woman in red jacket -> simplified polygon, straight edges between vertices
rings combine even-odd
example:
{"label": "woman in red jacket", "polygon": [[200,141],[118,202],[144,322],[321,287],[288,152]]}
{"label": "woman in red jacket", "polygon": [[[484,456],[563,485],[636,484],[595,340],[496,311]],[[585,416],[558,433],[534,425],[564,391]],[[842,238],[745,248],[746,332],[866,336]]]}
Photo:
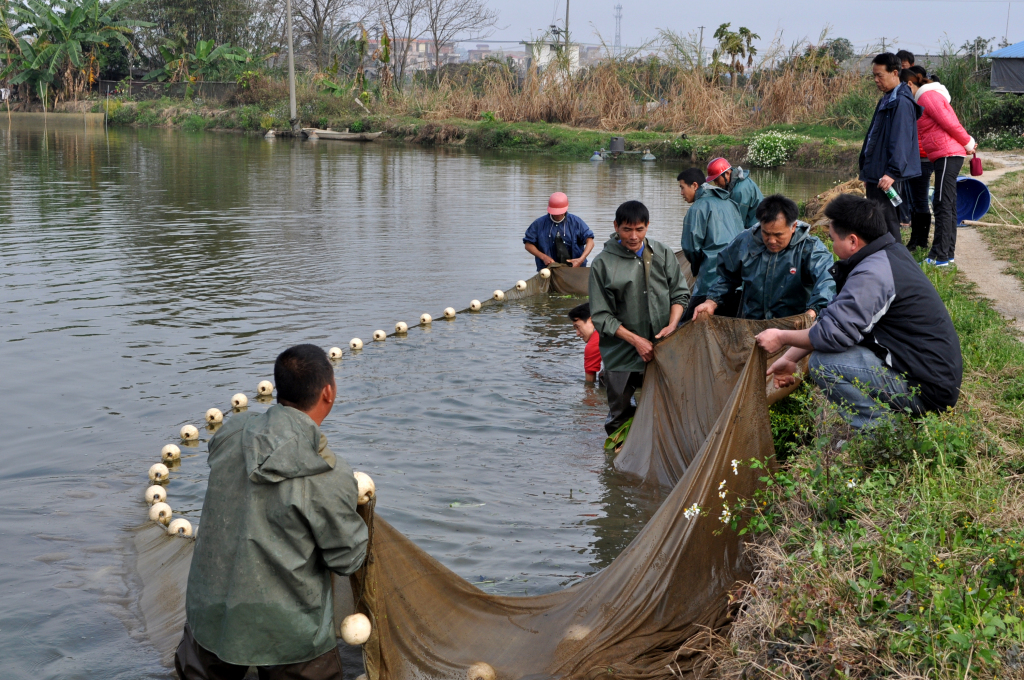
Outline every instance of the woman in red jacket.
{"label": "woman in red jacket", "polygon": [[[917,103],[924,109],[918,121],[918,132],[920,148],[932,164],[935,175],[935,187],[933,201],[935,228],[933,243],[926,262],[936,266],[947,266],[953,263],[956,238],[956,193],[957,179],[965,157],[976,149],[976,141],[964,130],[950,104],[950,96],[946,88],[940,83],[932,81],[920,67],[912,67],[901,72],[901,79],[909,85]],[[927,239],[926,232],[917,242],[922,245]]]}

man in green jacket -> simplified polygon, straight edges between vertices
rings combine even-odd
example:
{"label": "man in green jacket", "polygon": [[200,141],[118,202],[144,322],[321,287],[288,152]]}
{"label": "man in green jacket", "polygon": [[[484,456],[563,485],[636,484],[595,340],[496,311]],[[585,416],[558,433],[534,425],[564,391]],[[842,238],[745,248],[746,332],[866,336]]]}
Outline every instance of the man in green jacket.
{"label": "man in green jacket", "polygon": [[740,167],[733,168],[725,158],[716,158],[709,162],[707,169],[707,181],[729,192],[730,199],[735,204],[745,228],[751,228],[757,225],[756,209],[763,199],[763,195],[759,187],[749,176],[749,172]]}
{"label": "man in green jacket", "polygon": [[342,680],[342,669],[334,630],[331,572],[349,576],[362,566],[369,538],[366,525],[356,511],[358,491],[351,467],[329,449],[319,426],[332,408],[337,390],[332,368],[322,348],[307,344],[289,348],[276,359],[274,373],[279,402],[262,414],[247,412],[232,416],[209,442],[210,473],[199,532],[187,584],[185,632],[174,659],[180,680],[242,679],[249,666],[260,666],[260,679]]}
{"label": "man in green jacket", "polygon": [[653,341],[669,336],[677,327],[689,298],[689,289],[674,253],[664,244],[645,238],[650,219],[648,209],[640,201],[628,201],[617,208],[614,222],[615,234],[605,243],[603,251],[592,262],[589,284],[591,319],[599,335],[609,407],[605,428],[610,436],[636,412],[632,397],[642,383],[646,363],[653,358]]}
{"label": "man in green jacket", "polygon": [[750,319],[774,319],[809,312],[813,317],[833,299],[836,288],[830,269],[834,262],[831,253],[818,238],[810,234],[810,225],[797,220],[798,207],[792,200],[778,194],[765,198],[758,207],[759,226],[745,231],[735,238],[718,256],[718,280],[709,291],[707,300],[695,309],[694,319],[712,315],[729,293],[742,285],[742,300],[738,317]]}
{"label": "man in green jacket", "polygon": [[[692,204],[684,219],[681,241],[682,250],[690,264],[695,280],[693,294],[682,318],[686,321],[692,318],[695,307],[704,302],[709,291],[717,279],[717,256],[744,228],[740,216],[725,189],[706,182],[703,174],[698,168],[690,168],[680,173],[677,179],[684,199]],[[734,291],[718,313],[724,316],[733,316],[739,300],[739,293]]]}

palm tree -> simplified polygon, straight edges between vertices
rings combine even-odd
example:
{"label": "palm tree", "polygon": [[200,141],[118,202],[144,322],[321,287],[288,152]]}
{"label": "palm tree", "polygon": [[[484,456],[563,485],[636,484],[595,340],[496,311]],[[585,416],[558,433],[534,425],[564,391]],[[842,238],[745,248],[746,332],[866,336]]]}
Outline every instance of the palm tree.
{"label": "palm tree", "polygon": [[116,43],[131,50],[129,36],[134,28],[153,25],[145,22],[121,18],[125,8],[137,0],[118,0],[101,4],[100,0],[82,0],[80,5],[73,0],[53,0],[52,5],[35,0],[21,0],[10,7],[5,19],[14,21],[20,28],[12,35],[16,40],[17,52],[9,46],[6,55],[0,55],[10,63],[0,74],[0,78],[12,75],[11,84],[31,84],[42,97],[51,82],[55,84],[55,99],[77,98],[84,88],[92,84],[98,74],[97,52],[99,47]]}
{"label": "palm tree", "polygon": [[734,32],[730,30],[731,23],[722,23],[712,36],[719,41],[718,48],[713,51],[712,56],[716,77],[719,60],[722,55],[728,55],[727,69],[730,73],[731,86],[735,88],[738,78],[738,74],[742,74],[745,69],[742,59],[746,58],[746,68],[753,65],[753,57],[758,52],[751,43],[755,40],[761,39],[759,35],[752,32],[747,27],[740,27],[738,31]]}

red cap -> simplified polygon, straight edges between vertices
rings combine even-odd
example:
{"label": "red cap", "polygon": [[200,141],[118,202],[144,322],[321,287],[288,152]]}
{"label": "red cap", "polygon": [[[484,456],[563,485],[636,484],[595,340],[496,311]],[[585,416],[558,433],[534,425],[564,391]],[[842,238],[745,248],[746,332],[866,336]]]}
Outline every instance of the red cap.
{"label": "red cap", "polygon": [[554,215],[560,215],[566,213],[568,209],[568,198],[566,194],[561,192],[555,192],[549,197],[548,213]]}
{"label": "red cap", "polygon": [[706,182],[712,182],[724,173],[731,170],[731,164],[721,156],[710,161],[707,166],[707,173]]}

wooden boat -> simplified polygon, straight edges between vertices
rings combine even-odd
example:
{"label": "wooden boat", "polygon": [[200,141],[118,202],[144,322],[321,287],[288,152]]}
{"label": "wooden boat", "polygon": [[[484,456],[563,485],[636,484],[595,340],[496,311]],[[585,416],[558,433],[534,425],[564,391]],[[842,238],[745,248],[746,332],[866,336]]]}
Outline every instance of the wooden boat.
{"label": "wooden boat", "polygon": [[307,137],[314,133],[318,138],[323,139],[346,141],[373,141],[382,135],[382,132],[349,132],[348,129],[341,131],[336,131],[327,129],[303,128],[303,133]]}

